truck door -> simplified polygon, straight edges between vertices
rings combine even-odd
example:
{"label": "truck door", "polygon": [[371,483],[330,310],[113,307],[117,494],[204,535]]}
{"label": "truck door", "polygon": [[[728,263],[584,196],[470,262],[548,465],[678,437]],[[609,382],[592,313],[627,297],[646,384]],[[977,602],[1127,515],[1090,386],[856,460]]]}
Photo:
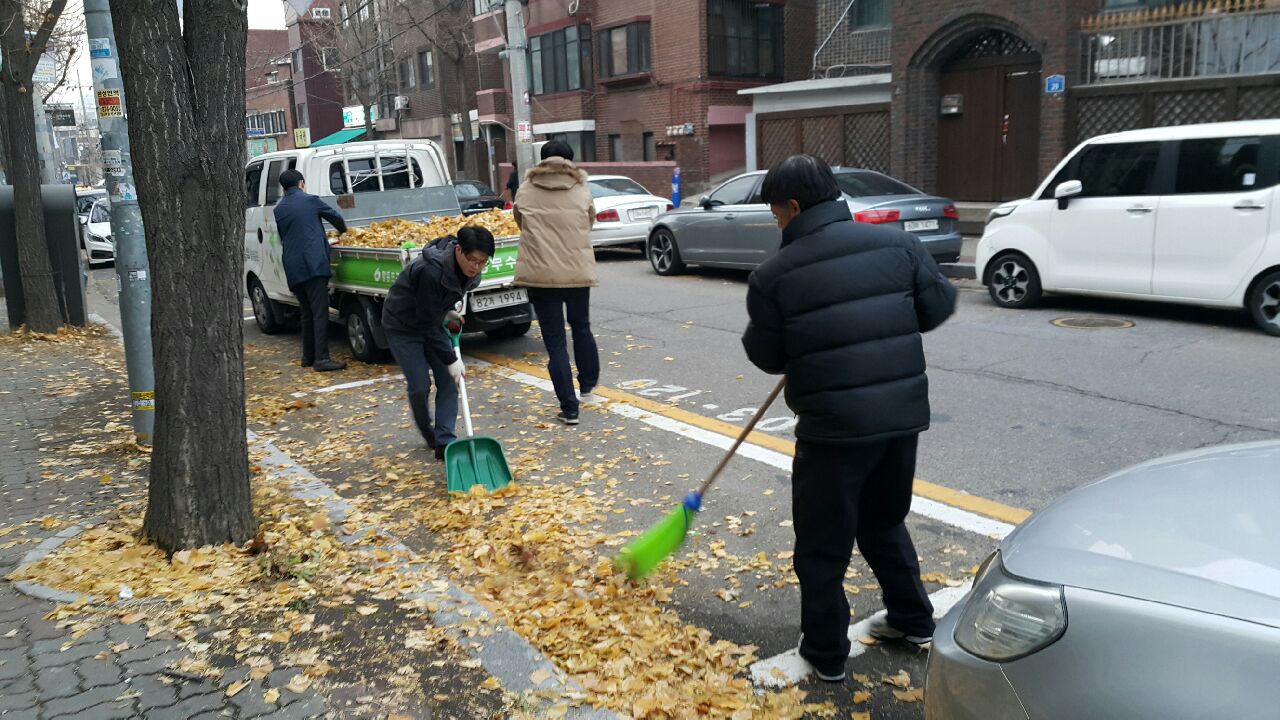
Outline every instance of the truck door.
{"label": "truck door", "polygon": [[246,194],[244,243],[246,279],[249,275],[262,278],[265,241],[264,237],[262,199],[262,185],[264,162],[250,162],[247,167],[245,178],[245,190]]}
{"label": "truck door", "polygon": [[271,159],[267,164],[264,183],[264,200],[262,209],[264,234],[263,255],[263,272],[260,277],[269,296],[277,300],[284,300],[296,304],[287,282],[283,268],[281,239],[274,215],[274,208],[282,194],[279,178],[281,173],[287,169],[295,169],[296,157]]}

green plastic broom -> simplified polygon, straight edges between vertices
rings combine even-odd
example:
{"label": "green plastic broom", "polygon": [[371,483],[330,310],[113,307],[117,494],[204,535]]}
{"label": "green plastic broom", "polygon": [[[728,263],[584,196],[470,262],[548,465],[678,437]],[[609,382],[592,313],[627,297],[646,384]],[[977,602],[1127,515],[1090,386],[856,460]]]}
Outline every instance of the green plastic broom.
{"label": "green plastic broom", "polygon": [[702,498],[726,467],[741,445],[750,434],[785,386],[785,376],[772,391],[710,475],[696,492],[689,493],[681,504],[645,533],[624,547],[615,558],[615,565],[621,569],[633,580],[645,577],[682,545],[692,524],[694,514],[701,510]]}

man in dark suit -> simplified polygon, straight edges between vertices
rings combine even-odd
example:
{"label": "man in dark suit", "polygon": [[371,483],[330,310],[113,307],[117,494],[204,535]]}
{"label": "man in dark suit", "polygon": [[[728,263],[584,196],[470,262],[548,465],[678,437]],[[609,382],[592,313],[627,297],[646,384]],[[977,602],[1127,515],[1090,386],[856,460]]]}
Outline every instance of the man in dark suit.
{"label": "man in dark suit", "polygon": [[273,210],[281,238],[283,262],[287,284],[297,299],[300,307],[303,347],[301,365],[322,372],[342,370],[347,364],[330,359],[327,336],[329,313],[328,281],[331,275],[328,244],[322,222],[326,220],[341,233],[346,231],[346,224],[338,212],[315,196],[305,192],[305,180],[300,172],[290,169],[280,174],[279,181],[285,193]]}

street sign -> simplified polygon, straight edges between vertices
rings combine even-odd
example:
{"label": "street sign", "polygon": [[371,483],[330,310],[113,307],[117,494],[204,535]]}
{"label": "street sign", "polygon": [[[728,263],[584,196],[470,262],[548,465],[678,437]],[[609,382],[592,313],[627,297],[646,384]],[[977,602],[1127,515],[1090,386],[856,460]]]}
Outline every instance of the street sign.
{"label": "street sign", "polygon": [[74,110],[71,106],[55,106],[53,107],[46,107],[46,114],[50,119],[54,127],[75,127],[77,123]]}
{"label": "street sign", "polygon": [[1045,77],[1045,93],[1050,94],[1060,94],[1065,92],[1066,84],[1066,79],[1064,75],[1060,74],[1054,74]]}
{"label": "street sign", "polygon": [[246,138],[258,138],[265,137],[266,133],[265,129],[259,128],[246,128]]}
{"label": "street sign", "polygon": [[311,143],[311,137],[309,127],[304,127],[302,128],[295,128],[294,133],[294,142],[295,148],[300,149],[310,147]]}

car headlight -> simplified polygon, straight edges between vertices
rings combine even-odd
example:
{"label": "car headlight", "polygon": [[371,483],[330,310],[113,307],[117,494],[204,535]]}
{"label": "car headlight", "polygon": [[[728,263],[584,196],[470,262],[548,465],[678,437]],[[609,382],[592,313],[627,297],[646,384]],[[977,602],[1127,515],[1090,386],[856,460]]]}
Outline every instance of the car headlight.
{"label": "car headlight", "polygon": [[969,599],[959,617],[954,634],[955,641],[961,648],[978,657],[992,662],[1006,662],[1032,654],[1055,642],[1065,632],[1067,619],[1063,590],[1061,586],[1025,580],[1006,574],[998,552],[989,558],[980,572]]}
{"label": "car headlight", "polygon": [[1000,206],[995,208],[990,211],[987,220],[987,224],[995,220],[1009,216],[1017,209],[1017,205],[1010,205],[1008,206]]}
{"label": "car headlight", "polygon": [[100,243],[111,243],[110,236],[102,236],[90,233],[88,238],[92,241]]}

